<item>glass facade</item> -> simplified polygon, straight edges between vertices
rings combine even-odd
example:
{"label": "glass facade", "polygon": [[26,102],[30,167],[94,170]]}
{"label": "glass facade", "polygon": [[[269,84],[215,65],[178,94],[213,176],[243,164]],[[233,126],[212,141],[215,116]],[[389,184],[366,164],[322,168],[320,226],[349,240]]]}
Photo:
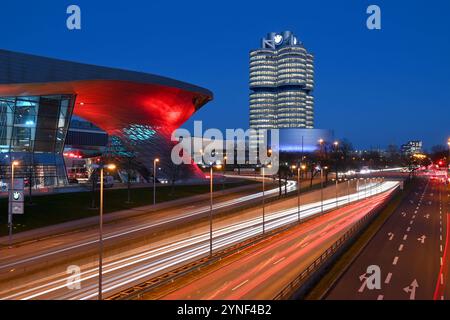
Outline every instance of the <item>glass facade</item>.
{"label": "glass facade", "polygon": [[281,33],[270,33],[262,41],[262,48],[250,51],[250,76],[249,80],[250,90],[250,127],[256,129],[301,128],[314,129],[314,100],[312,94],[314,87],[314,56],[310,54],[290,31],[285,31]]}
{"label": "glass facade", "polygon": [[11,169],[9,164],[14,160],[18,160],[19,164],[15,169],[15,176],[25,178],[25,183],[36,188],[59,186],[68,183],[63,158],[64,143],[73,109],[75,95],[52,95],[50,96],[32,96],[0,97],[0,182],[4,183],[9,181]]}

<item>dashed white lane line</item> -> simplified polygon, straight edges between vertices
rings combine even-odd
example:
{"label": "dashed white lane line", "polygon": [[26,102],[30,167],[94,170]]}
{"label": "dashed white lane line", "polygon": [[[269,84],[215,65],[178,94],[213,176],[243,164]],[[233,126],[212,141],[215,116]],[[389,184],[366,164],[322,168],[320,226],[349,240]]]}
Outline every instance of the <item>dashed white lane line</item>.
{"label": "dashed white lane line", "polygon": [[408,227],[406,230],[408,233],[411,229],[411,227]]}
{"label": "dashed white lane line", "polygon": [[392,264],[395,265],[399,262],[398,261],[399,257],[397,255],[394,259]]}
{"label": "dashed white lane line", "polygon": [[232,289],[232,291],[234,291],[242,286],[249,281],[248,279],[244,281]]}
{"label": "dashed white lane line", "polygon": [[403,240],[406,240],[408,236],[406,234],[403,236]]}
{"label": "dashed white lane line", "polygon": [[443,260],[441,256],[440,258],[440,266],[444,265],[443,264]]}
{"label": "dashed white lane line", "polygon": [[283,257],[279,259],[272,264],[275,265],[284,260],[286,258],[284,257]]}
{"label": "dashed white lane line", "polygon": [[414,222],[412,219],[410,222],[411,226]]}
{"label": "dashed white lane line", "polygon": [[388,273],[387,277],[386,278],[384,283],[387,284],[389,284],[392,277],[392,273]]}
{"label": "dashed white lane line", "polygon": [[440,282],[442,286],[444,283],[444,278],[442,272],[440,275]]}
{"label": "dashed white lane line", "polygon": [[401,244],[400,245],[398,249],[398,251],[402,251],[404,246],[405,245]]}
{"label": "dashed white lane line", "polygon": [[377,298],[377,300],[383,300],[384,296],[383,295],[379,295]]}
{"label": "dashed white lane line", "polygon": [[303,244],[302,243],[301,248],[307,247],[306,246],[310,243],[308,242],[307,242]]}
{"label": "dashed white lane line", "polygon": [[440,248],[440,252],[443,252],[443,247],[441,243]]}

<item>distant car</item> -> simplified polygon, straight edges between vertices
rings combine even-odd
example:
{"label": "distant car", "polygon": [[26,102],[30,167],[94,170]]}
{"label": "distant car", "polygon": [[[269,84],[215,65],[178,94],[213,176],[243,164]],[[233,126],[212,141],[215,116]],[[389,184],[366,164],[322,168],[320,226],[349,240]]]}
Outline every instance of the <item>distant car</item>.
{"label": "distant car", "polygon": [[[104,176],[103,180],[103,184],[105,188],[109,188],[113,187],[114,183],[114,177],[112,176],[106,175],[108,176]],[[97,183],[99,186],[100,182],[99,179],[98,179]]]}
{"label": "distant car", "polygon": [[79,182],[77,179],[72,177],[73,178],[68,178],[68,183],[71,184],[78,184]]}

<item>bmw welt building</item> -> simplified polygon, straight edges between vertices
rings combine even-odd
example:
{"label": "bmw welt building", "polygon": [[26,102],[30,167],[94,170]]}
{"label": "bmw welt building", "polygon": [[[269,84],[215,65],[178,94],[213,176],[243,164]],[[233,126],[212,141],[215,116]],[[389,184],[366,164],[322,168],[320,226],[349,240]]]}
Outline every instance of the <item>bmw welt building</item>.
{"label": "bmw welt building", "polygon": [[10,165],[13,160],[18,160],[20,164],[16,169],[16,176],[30,176],[35,187],[49,187],[65,185],[68,181],[63,157],[65,143],[72,117],[81,118],[95,125],[128,150],[133,150],[133,154],[149,171],[154,158],[158,157],[170,161],[167,157],[171,151],[170,134],[195,112],[214,97],[209,90],[177,80],[150,74],[65,61],[4,50],[0,50],[0,180],[9,179]]}

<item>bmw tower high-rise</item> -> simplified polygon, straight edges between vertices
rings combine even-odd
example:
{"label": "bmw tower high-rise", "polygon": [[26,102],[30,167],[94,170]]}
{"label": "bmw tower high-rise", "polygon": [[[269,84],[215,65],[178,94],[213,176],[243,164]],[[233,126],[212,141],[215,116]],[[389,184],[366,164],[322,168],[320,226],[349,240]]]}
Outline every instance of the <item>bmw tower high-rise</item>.
{"label": "bmw tower high-rise", "polygon": [[304,128],[310,129],[314,127],[314,100],[312,94],[314,83],[313,55],[307,51],[303,45],[291,31],[285,31],[280,33],[272,32],[262,39],[261,48],[250,51],[250,128],[257,129]]}
{"label": "bmw tower high-rise", "polygon": [[[249,102],[249,124],[251,129],[260,130],[268,130],[277,129],[279,136],[279,145],[275,147],[281,152],[296,153],[310,152],[317,149],[317,140],[331,141],[333,134],[331,130],[321,129],[315,129],[314,118],[314,98],[312,94],[314,87],[314,57],[303,45],[291,31],[284,31],[279,33],[275,32],[268,33],[261,41],[261,48],[250,50],[249,75],[249,85],[250,89]],[[257,143],[264,143],[262,133],[250,133],[250,149],[259,150]]]}

